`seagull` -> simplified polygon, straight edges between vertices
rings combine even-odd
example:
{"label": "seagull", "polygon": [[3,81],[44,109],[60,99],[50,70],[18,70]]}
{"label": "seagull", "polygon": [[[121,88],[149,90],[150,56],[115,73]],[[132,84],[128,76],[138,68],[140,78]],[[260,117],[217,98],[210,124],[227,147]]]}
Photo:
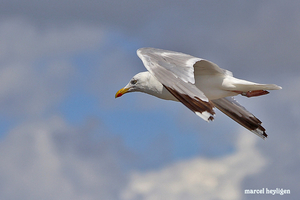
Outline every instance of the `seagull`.
{"label": "seagull", "polygon": [[214,109],[215,107],[235,121],[263,139],[268,138],[261,121],[248,111],[235,100],[232,96],[240,95],[248,97],[252,97],[264,95],[270,93],[266,90],[278,90],[283,88],[274,84],[261,84],[235,78],[231,72],[221,68],[213,62],[186,54],[172,51],[153,48],[141,48],[137,50],[137,54],[148,71],[136,74],[125,87],[121,89],[116,93],[115,98],[120,97],[125,93],[136,92],[143,92],[165,100],[179,101],[192,111],[197,115],[206,121],[213,121],[215,113]]}

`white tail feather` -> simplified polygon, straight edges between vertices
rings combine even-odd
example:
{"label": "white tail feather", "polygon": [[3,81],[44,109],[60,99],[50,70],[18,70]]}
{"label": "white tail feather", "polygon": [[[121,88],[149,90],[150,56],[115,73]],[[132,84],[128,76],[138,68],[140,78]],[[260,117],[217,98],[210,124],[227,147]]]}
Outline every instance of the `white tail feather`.
{"label": "white tail feather", "polygon": [[264,90],[279,90],[283,88],[274,84],[262,84],[254,83],[246,81],[244,82],[246,83],[234,83],[235,88],[236,86],[235,90],[240,91],[247,92],[247,91]]}

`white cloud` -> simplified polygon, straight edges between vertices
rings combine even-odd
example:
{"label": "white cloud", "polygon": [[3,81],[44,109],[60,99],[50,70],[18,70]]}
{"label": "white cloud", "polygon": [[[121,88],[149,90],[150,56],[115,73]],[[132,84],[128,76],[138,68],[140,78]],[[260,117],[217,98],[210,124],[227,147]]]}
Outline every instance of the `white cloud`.
{"label": "white cloud", "polygon": [[127,160],[126,153],[126,149],[118,141],[118,139],[108,135],[104,130],[100,130],[102,136],[100,141],[90,139],[94,124],[89,124],[85,127],[79,127],[75,128],[67,125],[62,118],[56,116],[50,119],[32,122],[27,123],[19,126],[10,132],[7,138],[3,140],[0,146],[0,176],[1,180],[0,189],[0,199],[31,199],[29,200],[42,199],[48,200],[57,199],[70,199],[79,200],[96,199],[100,197],[104,199],[116,199],[119,190],[124,185],[125,175],[119,166]]}
{"label": "white cloud", "polygon": [[1,140],[0,165],[0,199],[85,199],[95,199],[95,197],[102,197],[106,199],[115,199],[120,188],[124,183],[125,177],[120,166],[127,158],[126,150],[119,141],[104,130],[97,130],[97,136],[101,137],[101,141],[91,139],[91,127],[72,127],[65,123],[65,119],[58,117],[59,110],[55,109],[69,92],[71,83],[76,78],[80,77],[70,57],[87,50],[93,50],[101,45],[103,38],[103,31],[95,27],[72,25],[58,28],[52,27],[41,30],[25,21],[17,19],[0,21],[0,108],[2,116],[10,116],[14,125],[6,134],[6,138]]}
{"label": "white cloud", "polygon": [[185,161],[181,161],[177,163],[167,166],[161,169],[148,172],[133,172],[130,177],[130,181],[128,185],[124,190],[122,194],[122,199],[142,199],[146,200],[171,199],[214,199],[231,200],[240,199],[243,191],[241,184],[245,177],[258,173],[262,170],[265,165],[265,161],[262,155],[256,148],[256,144],[257,138],[247,132],[242,132],[239,137],[236,144],[236,152],[222,158],[211,159],[207,158],[197,158]]}

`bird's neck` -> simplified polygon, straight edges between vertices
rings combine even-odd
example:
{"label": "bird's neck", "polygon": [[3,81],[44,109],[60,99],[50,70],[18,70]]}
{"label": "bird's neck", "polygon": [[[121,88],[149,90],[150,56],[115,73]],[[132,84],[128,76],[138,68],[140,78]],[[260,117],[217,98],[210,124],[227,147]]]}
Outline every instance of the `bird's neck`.
{"label": "bird's neck", "polygon": [[144,92],[151,95],[155,96],[162,99],[169,100],[178,101],[161,83],[153,76],[149,73],[149,77],[148,82],[149,80],[148,88],[144,88],[146,89],[142,92]]}

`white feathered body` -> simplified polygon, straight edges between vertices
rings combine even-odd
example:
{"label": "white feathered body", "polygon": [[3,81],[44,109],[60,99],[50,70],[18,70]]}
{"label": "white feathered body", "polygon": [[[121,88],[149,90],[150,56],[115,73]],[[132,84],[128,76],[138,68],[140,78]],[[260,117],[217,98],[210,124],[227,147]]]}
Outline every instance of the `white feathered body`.
{"label": "white feathered body", "polygon": [[[204,93],[206,97],[210,100],[219,99],[225,97],[238,95],[237,91],[246,92],[256,90],[274,90],[279,89],[277,85],[271,84],[261,84],[243,80],[233,77],[229,75],[222,76],[210,75],[199,75],[195,77],[195,86]],[[152,88],[145,87],[140,91],[157,97],[162,99],[169,100],[178,101],[158,80],[147,71],[139,73],[137,77],[143,76],[147,78],[150,84],[146,84]]]}
{"label": "white feathered body", "polygon": [[212,100],[230,96],[235,96],[239,94],[238,92],[245,92],[257,90],[270,90],[279,89],[278,86],[271,84],[261,84],[248,81],[239,79],[232,76],[226,75],[223,76],[219,75],[202,75],[204,76],[199,75],[195,77],[196,83],[195,82],[196,87],[200,89],[205,95],[208,99]]}

